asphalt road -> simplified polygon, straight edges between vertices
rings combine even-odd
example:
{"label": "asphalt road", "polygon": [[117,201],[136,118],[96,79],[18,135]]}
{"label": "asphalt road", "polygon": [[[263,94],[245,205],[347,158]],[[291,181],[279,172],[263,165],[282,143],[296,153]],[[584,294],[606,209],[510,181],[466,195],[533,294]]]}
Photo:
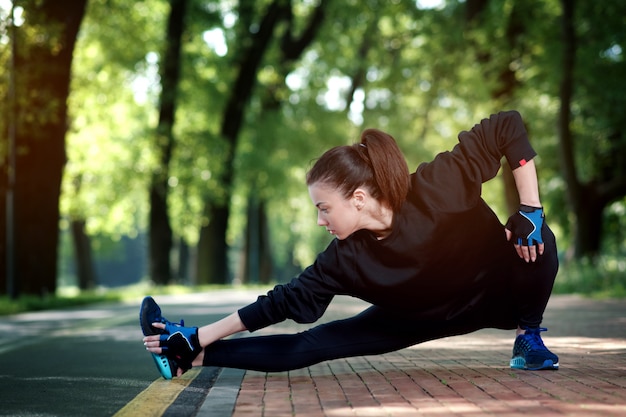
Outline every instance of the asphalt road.
{"label": "asphalt road", "polygon": [[[0,318],[0,416],[112,416],[160,377],[149,354],[145,350],[141,342],[142,335],[138,323],[138,311],[141,300],[126,304],[107,304],[71,309],[22,314]],[[176,321],[183,317],[187,325],[200,325],[219,319],[256,298],[257,292],[218,291],[213,293],[181,296],[155,297],[169,320]]]}

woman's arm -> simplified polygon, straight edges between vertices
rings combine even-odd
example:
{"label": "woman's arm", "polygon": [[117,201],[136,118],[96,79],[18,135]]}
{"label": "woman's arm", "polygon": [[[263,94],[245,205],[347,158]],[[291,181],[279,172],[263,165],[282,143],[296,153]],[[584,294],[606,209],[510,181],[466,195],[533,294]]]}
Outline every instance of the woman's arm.
{"label": "woman's arm", "polygon": [[[215,322],[198,328],[198,339],[201,346],[203,348],[218,340],[247,329],[239,317],[238,312],[234,312],[228,316]],[[144,336],[144,344],[149,352],[160,354],[163,352],[160,346],[160,335]],[[153,323],[152,327],[165,329],[165,324],[161,323]]]}
{"label": "woman's arm", "polygon": [[501,160],[504,155],[513,170],[524,166],[535,157],[536,153],[528,141],[527,132],[520,114],[516,110],[494,114],[475,125],[468,131],[464,131],[459,134],[459,142],[451,151],[439,153],[432,162],[420,165],[412,179],[412,189],[419,193],[419,198],[435,211],[462,211],[475,206],[479,201],[483,184],[496,176],[501,167]]}
{"label": "woman's arm", "polygon": [[539,198],[538,182],[534,160],[530,160],[524,165],[512,171],[513,173],[519,197],[520,203],[526,205],[534,207],[541,207],[540,196]]}
{"label": "woman's arm", "polygon": [[[200,366],[203,364],[204,354],[202,353],[207,346],[218,340],[247,329],[245,327],[239,316],[238,312],[234,312],[225,318],[199,328],[197,333],[199,342],[202,349],[192,361],[190,366]],[[153,335],[144,337],[144,344],[147,350],[155,354],[159,354],[163,353],[160,340],[161,335]],[[165,329],[166,325],[162,323],[153,323],[152,327]],[[177,371],[177,376],[180,376],[186,371],[179,367]]]}
{"label": "woman's arm", "polygon": [[[537,175],[534,160],[530,160],[512,171],[515,181],[519,197],[520,203],[522,205],[538,208],[542,207],[539,194]],[[520,245],[516,242],[514,245],[519,257],[524,259],[527,262],[536,260],[538,255],[542,255],[544,251],[544,243],[539,243],[536,245]],[[507,227],[505,229],[507,240],[512,240],[513,234]]]}
{"label": "woman's arm", "polygon": [[220,320],[202,327],[198,328],[198,336],[200,344],[203,348],[218,340],[236,333],[247,330],[245,326],[241,320],[238,312],[235,312]]}

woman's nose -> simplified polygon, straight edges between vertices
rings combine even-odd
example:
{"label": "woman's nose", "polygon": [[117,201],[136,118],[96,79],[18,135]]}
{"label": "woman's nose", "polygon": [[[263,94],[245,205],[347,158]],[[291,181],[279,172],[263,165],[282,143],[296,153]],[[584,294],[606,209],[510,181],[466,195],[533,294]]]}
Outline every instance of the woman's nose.
{"label": "woman's nose", "polygon": [[324,226],[328,224],[327,221],[323,218],[321,213],[318,213],[318,215],[317,222],[318,226]]}

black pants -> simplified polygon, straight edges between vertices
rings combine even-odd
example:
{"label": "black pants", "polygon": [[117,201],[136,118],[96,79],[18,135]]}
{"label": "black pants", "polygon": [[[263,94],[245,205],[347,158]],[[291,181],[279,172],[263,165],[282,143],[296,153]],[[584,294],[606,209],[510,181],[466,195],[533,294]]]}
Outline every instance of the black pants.
{"label": "black pants", "polygon": [[374,306],[353,317],[319,325],[301,333],[291,334],[250,337],[217,341],[206,348],[203,366],[216,366],[272,372],[302,368],[322,361],[346,357],[386,353],[430,340],[473,332],[482,328],[492,327],[512,330],[518,326],[537,327],[540,323],[551,292],[558,267],[558,261],[554,236],[547,227],[544,231],[545,253],[533,264],[511,257],[510,277],[500,277],[510,283],[487,295],[487,299],[476,309],[449,320],[423,320]]}

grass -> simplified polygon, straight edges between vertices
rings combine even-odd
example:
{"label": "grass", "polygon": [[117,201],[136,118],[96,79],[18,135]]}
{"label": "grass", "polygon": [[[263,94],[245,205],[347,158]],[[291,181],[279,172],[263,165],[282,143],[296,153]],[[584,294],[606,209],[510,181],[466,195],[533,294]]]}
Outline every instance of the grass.
{"label": "grass", "polygon": [[36,311],[56,309],[106,302],[122,301],[124,296],[120,293],[107,291],[103,292],[88,291],[75,296],[61,295],[48,296],[41,297],[29,295],[21,296],[16,299],[12,299],[6,296],[0,296],[0,316],[14,314],[31,311]]}
{"label": "grass", "polygon": [[[167,286],[154,286],[146,284],[139,284],[131,286],[116,288],[103,288],[87,291],[80,291],[76,288],[60,288],[55,295],[37,296],[21,296],[16,299],[11,299],[6,296],[0,296],[0,316],[16,314],[25,312],[67,308],[100,303],[105,303],[129,301],[139,301],[144,295],[168,295],[185,294],[229,288],[233,286],[219,285],[194,287],[177,285]],[[244,288],[257,288],[252,286],[245,286]],[[259,289],[267,287],[258,286]]]}

